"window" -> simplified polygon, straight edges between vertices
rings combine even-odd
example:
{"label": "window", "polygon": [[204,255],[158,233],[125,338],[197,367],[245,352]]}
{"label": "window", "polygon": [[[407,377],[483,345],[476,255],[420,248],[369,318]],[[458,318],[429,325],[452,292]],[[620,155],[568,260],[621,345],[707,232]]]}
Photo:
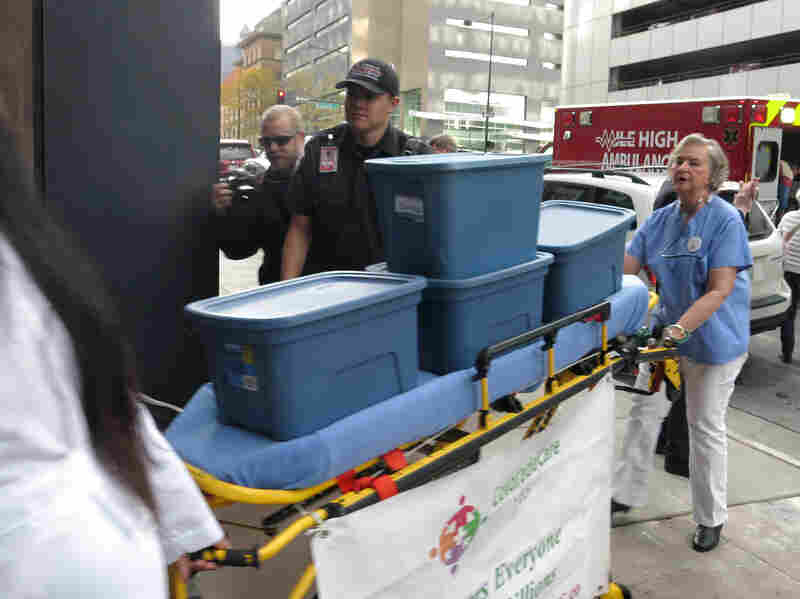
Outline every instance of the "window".
{"label": "window", "polygon": [[288,47],[286,51],[287,55],[293,53],[305,44],[310,41],[311,37],[310,36],[303,39]]}
{"label": "window", "polygon": [[595,196],[595,203],[616,207],[629,209],[635,211],[634,205],[631,197],[624,193],[614,190],[597,188]]}
{"label": "window", "polygon": [[545,181],[543,186],[542,201],[561,200],[590,202],[594,202],[594,194],[595,188],[591,187],[552,181]]}
{"label": "window", "polygon": [[526,28],[513,27],[497,25],[492,26],[491,23],[463,20],[465,19],[457,19],[447,18],[445,24],[453,26],[484,31],[493,31],[496,33],[501,33],[525,37],[529,37],[529,30]]}
{"label": "window", "polygon": [[350,16],[346,15],[326,25],[320,29],[315,32],[315,37],[319,37],[330,31],[331,29],[348,21]]}
{"label": "window", "polygon": [[779,147],[776,142],[765,141],[759,143],[756,154],[755,172],[754,176],[759,178],[762,183],[774,181],[777,175]]}
{"label": "window", "polygon": [[[454,50],[445,50],[445,57],[458,58],[488,62],[490,58],[488,54]],[[504,56],[492,55],[490,60],[494,63],[515,65],[516,66],[527,66],[527,59],[517,58]]]}
{"label": "window", "polygon": [[287,30],[291,30],[307,17],[311,15],[312,11],[310,10],[305,13],[287,25]]}
{"label": "window", "polygon": [[505,4],[509,4],[519,6],[530,6],[530,0],[492,0],[493,2]]}
{"label": "window", "polygon": [[[772,234],[773,228],[770,220],[761,207],[754,204],[752,209],[746,222],[749,240],[754,241],[767,238]],[[736,191],[731,189],[718,190],[717,194],[728,202],[732,204]]]}
{"label": "window", "polygon": [[314,59],[314,63],[323,63],[336,56],[346,54],[349,50],[349,46],[345,45],[338,48],[329,51],[321,55]]}
{"label": "window", "polygon": [[[449,88],[444,92],[445,112],[452,113],[474,114],[481,118],[485,110],[487,102],[487,96],[485,91],[476,92]],[[490,99],[493,116],[502,117],[518,120],[524,120],[526,113],[526,97],[522,95],[492,92]]]}
{"label": "window", "polygon": [[578,201],[623,208],[635,211],[634,205],[631,197],[625,193],[614,190],[597,187],[552,181],[545,181],[543,190],[542,201],[561,200]]}
{"label": "window", "polygon": [[300,66],[287,72],[285,76],[286,76],[287,79],[302,71],[307,69],[310,68],[311,63],[307,63],[305,64]]}
{"label": "window", "polygon": [[[421,110],[421,89],[414,89],[406,91],[400,93],[401,100],[402,120],[403,128],[405,132],[416,136],[420,134],[420,119],[410,114],[411,111],[417,111]],[[399,111],[395,109],[392,119],[396,115]]]}

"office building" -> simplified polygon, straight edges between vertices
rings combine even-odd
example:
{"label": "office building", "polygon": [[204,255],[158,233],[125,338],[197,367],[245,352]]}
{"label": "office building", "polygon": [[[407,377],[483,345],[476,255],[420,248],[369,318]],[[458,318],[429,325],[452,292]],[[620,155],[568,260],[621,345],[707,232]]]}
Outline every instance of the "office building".
{"label": "office building", "polygon": [[800,98],[800,2],[796,0],[716,0],[701,2],[679,2],[667,0],[564,0],[564,59],[562,65],[562,104],[638,101],[725,96],[761,96],[780,93]]}
{"label": "office building", "polygon": [[[492,150],[510,152],[533,151],[552,137],[552,108],[557,104],[560,90],[563,16],[560,0],[371,0],[290,0],[285,4],[286,26],[284,38],[284,79],[288,88],[294,87],[293,79],[304,83],[296,87],[299,95],[319,102],[343,100],[333,87],[355,61],[368,57],[380,58],[394,65],[399,73],[401,104],[395,115],[395,123],[409,133],[428,137],[444,132],[454,135],[461,148],[483,150],[485,143],[487,93],[491,63],[491,85],[489,119],[489,139]],[[304,96],[303,88],[311,88]]]}

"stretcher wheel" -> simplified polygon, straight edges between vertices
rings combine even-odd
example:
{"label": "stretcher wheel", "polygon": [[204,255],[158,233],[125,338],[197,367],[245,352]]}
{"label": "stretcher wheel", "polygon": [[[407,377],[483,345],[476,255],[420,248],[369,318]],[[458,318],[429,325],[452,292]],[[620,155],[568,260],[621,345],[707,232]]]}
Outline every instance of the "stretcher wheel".
{"label": "stretcher wheel", "polygon": [[602,595],[600,599],[631,599],[632,595],[630,591],[626,586],[616,583],[610,582],[608,592]]}

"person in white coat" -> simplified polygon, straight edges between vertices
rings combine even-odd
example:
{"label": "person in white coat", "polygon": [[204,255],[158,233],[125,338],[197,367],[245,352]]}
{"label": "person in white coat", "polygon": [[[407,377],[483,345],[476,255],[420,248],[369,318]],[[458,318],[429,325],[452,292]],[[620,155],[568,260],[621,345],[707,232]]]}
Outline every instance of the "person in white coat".
{"label": "person in white coat", "polygon": [[167,596],[166,564],[180,560],[184,570],[214,568],[213,564],[189,561],[183,554],[211,545],[228,546],[221,528],[182,463],[139,402],[131,356],[120,322],[99,276],[62,227],[57,224],[34,191],[30,169],[22,163],[14,134],[0,111],[0,597],[18,598],[149,599]]}

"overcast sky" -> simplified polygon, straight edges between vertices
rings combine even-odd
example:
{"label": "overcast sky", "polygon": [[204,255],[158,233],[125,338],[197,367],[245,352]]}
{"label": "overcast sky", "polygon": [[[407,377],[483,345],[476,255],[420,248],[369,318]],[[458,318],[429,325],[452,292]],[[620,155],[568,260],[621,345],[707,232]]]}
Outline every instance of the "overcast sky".
{"label": "overcast sky", "polygon": [[239,34],[245,24],[251,29],[263,18],[267,16],[280,6],[282,0],[220,0],[220,38],[223,45],[235,45],[239,40]]}

